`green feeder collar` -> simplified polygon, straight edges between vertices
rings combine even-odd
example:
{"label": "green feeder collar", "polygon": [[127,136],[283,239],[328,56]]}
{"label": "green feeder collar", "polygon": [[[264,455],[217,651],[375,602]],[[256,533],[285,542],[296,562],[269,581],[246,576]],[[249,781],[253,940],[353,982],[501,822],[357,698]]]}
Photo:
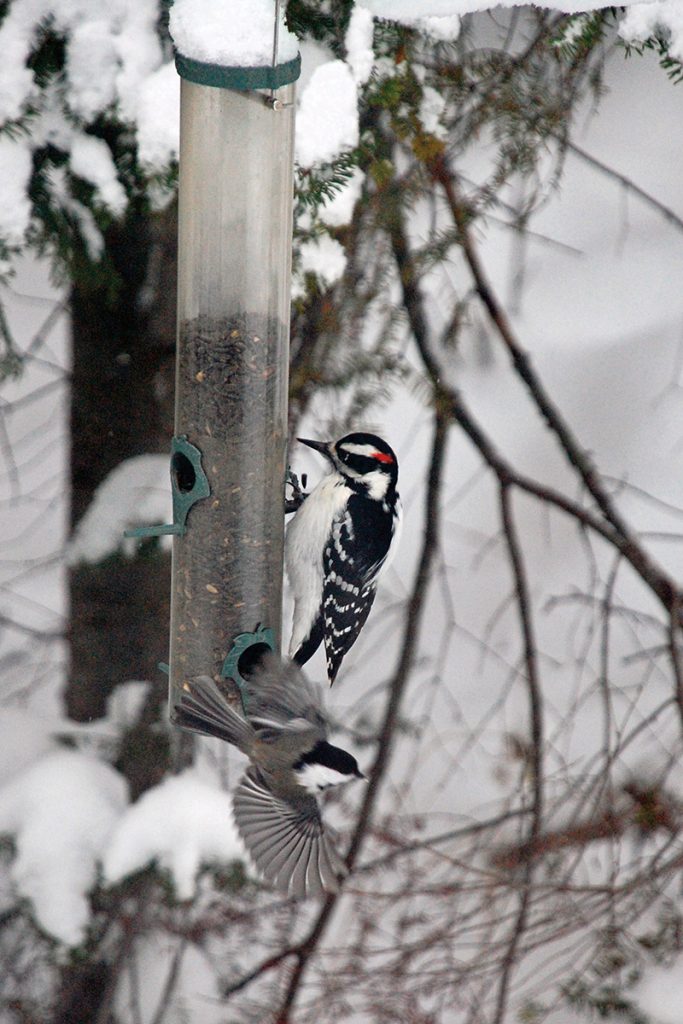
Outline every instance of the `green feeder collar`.
{"label": "green feeder collar", "polygon": [[301,60],[300,55],[290,61],[280,64],[251,67],[223,66],[199,61],[176,52],[175,61],[177,72],[183,78],[193,83],[218,88],[245,91],[264,89],[274,90],[294,82],[299,78],[301,70]]}

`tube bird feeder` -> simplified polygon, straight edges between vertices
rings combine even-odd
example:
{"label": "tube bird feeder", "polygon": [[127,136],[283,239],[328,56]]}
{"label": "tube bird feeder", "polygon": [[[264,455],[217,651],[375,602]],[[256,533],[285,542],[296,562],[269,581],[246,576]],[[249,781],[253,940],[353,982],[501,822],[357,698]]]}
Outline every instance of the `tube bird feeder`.
{"label": "tube bird feeder", "polygon": [[178,322],[174,451],[171,474],[174,493],[192,494],[199,478],[205,485],[188,511],[184,530],[173,530],[170,660],[170,716],[184,680],[202,674],[218,679],[236,673],[235,651],[247,652],[252,644],[280,647],[281,622],[293,189],[294,83],[299,74],[299,58],[277,63],[278,24],[276,19],[272,61],[261,66],[223,66],[177,52],[176,65],[181,78],[178,269]]}

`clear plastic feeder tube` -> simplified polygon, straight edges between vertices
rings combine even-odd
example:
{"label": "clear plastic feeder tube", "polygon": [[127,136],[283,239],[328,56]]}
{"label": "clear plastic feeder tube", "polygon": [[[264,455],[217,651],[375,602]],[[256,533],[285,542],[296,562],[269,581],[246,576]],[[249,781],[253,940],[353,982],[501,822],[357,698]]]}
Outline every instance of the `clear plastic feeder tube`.
{"label": "clear plastic feeder tube", "polygon": [[173,539],[170,666],[171,704],[184,679],[203,674],[218,678],[236,635],[269,626],[280,644],[284,523],[283,508],[286,446],[293,177],[294,84],[274,91],[242,91],[199,85],[183,79],[181,85],[178,324],[175,429],[199,449],[212,494],[191,508],[185,535]]}

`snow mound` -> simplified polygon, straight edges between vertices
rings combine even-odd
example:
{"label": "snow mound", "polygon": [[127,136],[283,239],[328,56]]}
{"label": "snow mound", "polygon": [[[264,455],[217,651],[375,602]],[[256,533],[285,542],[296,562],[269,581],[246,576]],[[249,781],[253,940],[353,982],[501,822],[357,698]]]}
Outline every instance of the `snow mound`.
{"label": "snow mound", "polygon": [[296,120],[295,152],[297,161],[301,166],[308,167],[316,163],[332,161],[345,150],[354,148],[358,144],[359,136],[356,82],[350,67],[342,60],[328,61],[316,68],[302,93]]}
{"label": "snow mound", "polygon": [[[397,21],[431,36],[437,40],[454,41],[458,37],[460,30],[460,16],[469,11],[482,9],[484,4],[476,0],[432,0],[418,4],[412,0],[361,0],[357,6],[378,18]],[[506,6],[504,0],[501,5]]]}
{"label": "snow mound", "polygon": [[104,875],[107,882],[115,883],[154,862],[171,873],[178,899],[185,900],[194,897],[196,875],[202,864],[214,861],[227,862],[246,859],[246,853],[233,823],[231,798],[227,793],[201,780],[189,769],[181,775],[167,778],[159,785],[147,791],[122,817],[113,835],[103,862]]}
{"label": "snow mound", "polygon": [[27,194],[27,190],[32,168],[31,152],[24,140],[14,140],[3,136],[0,140],[0,180],[2,184],[0,191],[0,233],[9,246],[21,245],[30,222],[31,208]]}
{"label": "snow mound", "polygon": [[322,288],[328,288],[335,284],[343,274],[346,267],[346,252],[339,242],[326,234],[302,244],[300,248],[300,263],[293,287],[293,294],[295,298],[305,293],[305,275],[312,272],[318,279]]}
{"label": "snow mound", "polygon": [[107,699],[107,720],[116,727],[118,733],[122,733],[127,729],[133,726],[139,719],[142,708],[151,684],[147,681],[141,680],[129,680],[114,689]]}
{"label": "snow mound", "polygon": [[168,456],[148,454],[130,458],[119,464],[98,487],[90,505],[77,526],[67,552],[67,560],[70,565],[81,563],[96,563],[124,547],[123,531],[131,525],[169,523],[172,517],[171,491]]}
{"label": "snow mound", "polygon": [[141,164],[148,169],[159,169],[165,167],[178,157],[179,146],[180,94],[180,81],[173,61],[163,65],[144,80],[140,87],[136,112],[138,147],[138,155]]}
{"label": "snow mound", "polygon": [[106,4],[98,4],[94,14],[92,0],[33,0],[11,3],[0,28],[0,49],[3,54],[3,72],[0,87],[0,121],[17,118],[35,91],[34,73],[27,65],[30,53],[47,20],[52,19],[56,31],[67,38],[67,62],[66,71],[71,109],[82,116],[93,117],[115,101],[120,101],[125,116],[127,104],[135,99],[139,85],[149,73],[161,63],[161,48],[155,27],[158,14],[157,0],[111,0]]}
{"label": "snow mound", "polygon": [[643,42],[656,33],[668,38],[669,54],[678,61],[683,60],[683,4],[678,0],[658,0],[658,2],[637,3],[631,6],[619,27],[619,35],[628,43]]}
{"label": "snow mound", "polygon": [[97,189],[102,202],[114,216],[120,217],[125,211],[127,203],[126,193],[118,178],[111,151],[103,140],[89,135],[79,134],[74,137],[71,145],[70,160],[71,171],[77,176],[90,183]]}
{"label": "snow mound", "polygon": [[675,961],[664,966],[653,966],[645,970],[633,993],[635,1002],[653,1024],[680,1024],[683,1001],[683,957],[678,957]]}
{"label": "snow mound", "polygon": [[127,787],[124,778],[107,764],[77,752],[61,751],[48,755],[15,777],[0,790],[0,832],[14,837],[17,852],[10,872],[18,894],[32,902],[35,920],[42,929],[67,945],[74,946],[82,943],[89,920],[89,907],[87,894],[96,881],[96,867],[115,824],[127,803]]}
{"label": "snow mound", "polygon": [[356,5],[352,11],[345,37],[346,58],[357,84],[362,85],[370,78],[374,64],[373,38],[374,34],[374,19],[372,13],[363,7]]}
{"label": "snow mound", "polygon": [[419,4],[412,0],[360,0],[360,5],[371,11],[377,17],[392,20],[413,22],[419,17],[444,17],[460,13],[470,8],[470,3],[477,3],[477,0],[423,0]]}
{"label": "snow mound", "polygon": [[326,199],[319,212],[319,217],[322,222],[331,227],[341,227],[351,222],[356,203],[360,197],[365,177],[364,173],[358,168],[354,168],[351,176],[333,196]]}
{"label": "snow mound", "polygon": [[0,713],[0,784],[4,783],[44,755],[53,751],[58,746],[53,738],[61,722],[41,717],[19,708],[1,708]]}

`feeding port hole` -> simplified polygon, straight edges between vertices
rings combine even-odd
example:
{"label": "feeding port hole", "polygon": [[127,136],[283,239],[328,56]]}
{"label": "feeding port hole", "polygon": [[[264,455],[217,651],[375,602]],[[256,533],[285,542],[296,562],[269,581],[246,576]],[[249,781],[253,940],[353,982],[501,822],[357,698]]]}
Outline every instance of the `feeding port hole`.
{"label": "feeding port hole", "polygon": [[192,491],[196,481],[196,471],[190,459],[181,452],[175,452],[172,457],[172,472],[174,481],[178,490],[183,493],[188,493]]}
{"label": "feeding port hole", "polygon": [[258,667],[263,657],[268,654],[272,653],[272,649],[268,644],[261,642],[257,642],[249,645],[239,657],[237,663],[238,672],[244,679],[248,679]]}

